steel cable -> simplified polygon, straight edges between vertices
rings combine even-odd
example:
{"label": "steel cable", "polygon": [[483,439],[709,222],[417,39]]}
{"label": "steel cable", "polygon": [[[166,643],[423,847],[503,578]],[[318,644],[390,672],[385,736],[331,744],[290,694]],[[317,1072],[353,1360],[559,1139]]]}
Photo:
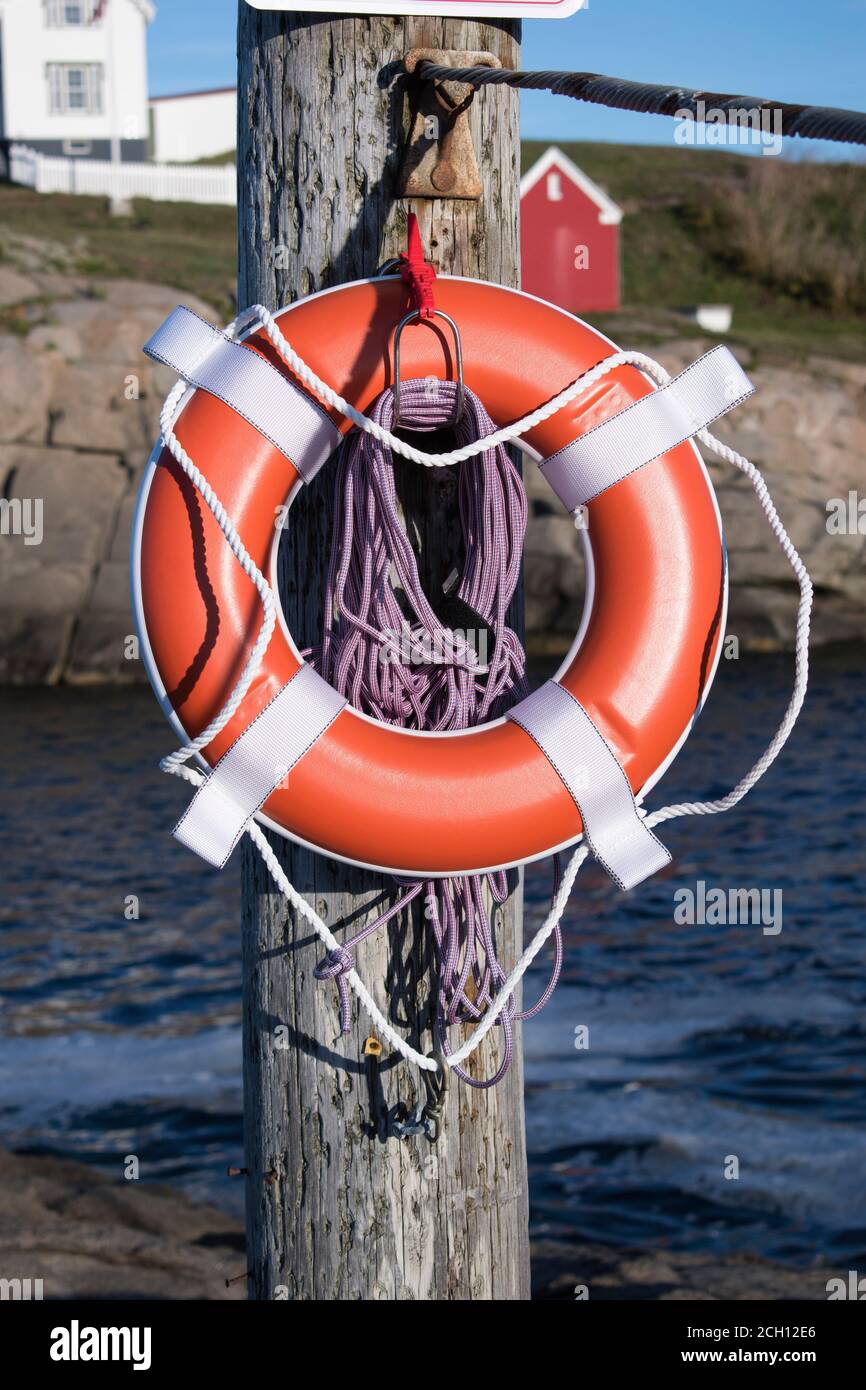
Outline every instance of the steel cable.
{"label": "steel cable", "polygon": [[866,145],[866,113],[835,108],[778,102],[766,98],[734,95],[660,84],[649,84],[587,72],[538,71],[532,72],[477,66],[454,68],[423,61],[418,64],[414,75],[424,81],[448,81],[465,83],[477,88],[489,85],[505,85],[519,89],[544,90],[611,108],[704,121],[709,113],[723,113],[727,118],[724,124],[742,128],[753,121],[759,131],[765,115],[773,121],[773,133],[787,136]]}

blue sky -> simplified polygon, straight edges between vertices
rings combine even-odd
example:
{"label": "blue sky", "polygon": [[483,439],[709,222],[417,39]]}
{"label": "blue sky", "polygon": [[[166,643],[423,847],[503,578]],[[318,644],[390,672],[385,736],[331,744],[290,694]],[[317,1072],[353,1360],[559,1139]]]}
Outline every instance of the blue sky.
{"label": "blue sky", "polygon": [[[522,66],[594,71],[641,80],[664,82],[794,101],[861,109],[866,101],[866,0],[727,0],[715,4],[700,0],[590,0],[589,9],[562,21],[524,21]],[[151,92],[157,94],[234,84],[236,0],[156,0],[158,13],[149,35]],[[522,97],[522,131],[525,137],[669,143],[673,124],[666,118],[611,111],[547,94],[529,93]],[[851,157],[852,147],[815,144],[807,148],[810,154]],[[804,142],[790,141],[786,152],[807,152]]]}

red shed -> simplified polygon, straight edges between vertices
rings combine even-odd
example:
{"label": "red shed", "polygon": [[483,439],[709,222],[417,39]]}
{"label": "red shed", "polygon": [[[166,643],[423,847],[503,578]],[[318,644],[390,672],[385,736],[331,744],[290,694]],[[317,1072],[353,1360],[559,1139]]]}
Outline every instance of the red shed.
{"label": "red shed", "polygon": [[523,176],[521,183],[521,252],[523,289],[575,313],[616,310],[620,306],[619,227],[623,211],[557,147],[550,147]]}

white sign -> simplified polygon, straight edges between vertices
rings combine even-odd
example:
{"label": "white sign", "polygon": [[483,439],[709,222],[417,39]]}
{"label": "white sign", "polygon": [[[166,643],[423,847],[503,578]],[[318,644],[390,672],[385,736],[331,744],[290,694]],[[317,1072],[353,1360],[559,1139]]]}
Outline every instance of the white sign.
{"label": "white sign", "polygon": [[362,0],[325,0],[324,4],[311,0],[256,0],[247,0],[248,4],[261,10],[299,11],[311,13],[338,13],[359,15],[380,14],[413,16],[420,15],[466,18],[478,17],[501,18],[567,18],[588,5],[588,0],[373,0],[369,2]]}

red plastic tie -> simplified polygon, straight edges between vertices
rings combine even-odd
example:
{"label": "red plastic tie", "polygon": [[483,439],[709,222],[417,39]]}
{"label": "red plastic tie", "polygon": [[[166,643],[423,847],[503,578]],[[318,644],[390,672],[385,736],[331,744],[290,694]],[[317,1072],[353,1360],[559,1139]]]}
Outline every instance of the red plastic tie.
{"label": "red plastic tie", "polygon": [[401,274],[404,283],[409,287],[415,308],[421,318],[432,318],[436,312],[433,293],[433,283],[436,277],[435,269],[425,258],[417,217],[413,212],[408,215],[408,251],[400,256]]}

